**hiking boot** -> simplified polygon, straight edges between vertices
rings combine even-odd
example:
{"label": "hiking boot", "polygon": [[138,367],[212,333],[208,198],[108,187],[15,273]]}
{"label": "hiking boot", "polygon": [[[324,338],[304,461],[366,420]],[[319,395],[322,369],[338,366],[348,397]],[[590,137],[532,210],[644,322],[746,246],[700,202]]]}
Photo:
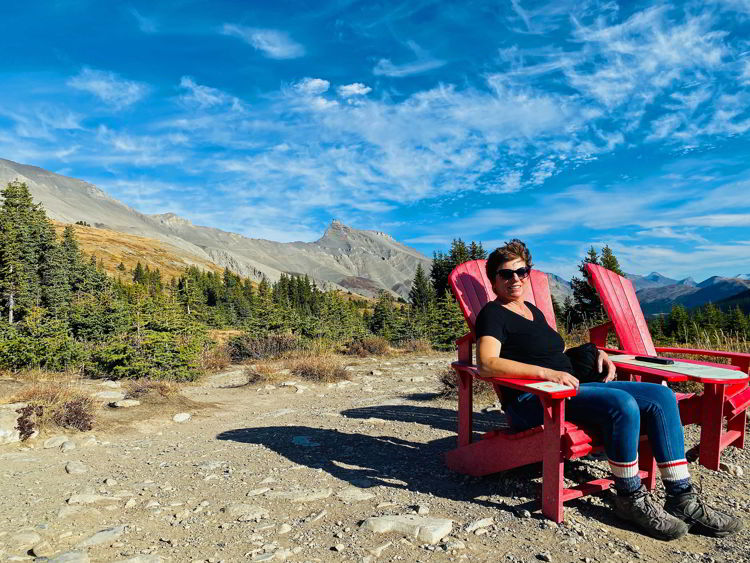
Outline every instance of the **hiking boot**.
{"label": "hiking boot", "polygon": [[645,486],[641,485],[637,491],[625,496],[616,496],[614,500],[615,512],[620,518],[633,522],[648,534],[655,538],[668,541],[682,537],[688,532],[689,528],[688,524],[668,513],[657,503],[652,499]]}
{"label": "hiking boot", "polygon": [[744,525],[740,519],[712,508],[704,504],[697,492],[692,490],[678,495],[667,495],[665,510],[688,525],[691,532],[714,537],[724,537],[741,529]]}

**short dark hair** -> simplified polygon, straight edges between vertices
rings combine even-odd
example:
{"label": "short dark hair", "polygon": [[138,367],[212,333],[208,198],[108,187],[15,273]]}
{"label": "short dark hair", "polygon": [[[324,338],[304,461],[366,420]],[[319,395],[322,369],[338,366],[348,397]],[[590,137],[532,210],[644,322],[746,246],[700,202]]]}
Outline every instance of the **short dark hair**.
{"label": "short dark hair", "polygon": [[488,279],[493,280],[500,265],[517,258],[523,260],[528,268],[533,266],[531,254],[525,243],[519,239],[515,238],[507,242],[502,246],[495,249],[490,255],[486,264],[486,272]]}

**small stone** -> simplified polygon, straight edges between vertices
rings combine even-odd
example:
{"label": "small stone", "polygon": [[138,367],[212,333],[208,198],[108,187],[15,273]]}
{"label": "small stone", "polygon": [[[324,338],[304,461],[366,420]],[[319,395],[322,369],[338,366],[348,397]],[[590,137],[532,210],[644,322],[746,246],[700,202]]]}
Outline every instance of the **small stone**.
{"label": "small stone", "polygon": [[161,563],[166,560],[162,557],[154,554],[143,554],[132,557],[126,559],[118,560],[114,563]]}
{"label": "small stone", "polygon": [[110,402],[110,406],[116,408],[130,408],[141,405],[140,401],[132,399],[123,399],[125,400],[115,401],[111,403]]}
{"label": "small stone", "polygon": [[48,557],[52,555],[55,551],[49,542],[45,540],[43,540],[32,547],[31,552],[36,557]]}
{"label": "small stone", "polygon": [[79,551],[69,551],[60,554],[50,559],[49,559],[47,563],[89,563],[90,560],[86,552]]}
{"label": "small stone", "polygon": [[108,478],[104,480],[104,484],[108,486],[114,486],[118,484],[116,480],[112,478]]}
{"label": "small stone", "polygon": [[55,436],[48,439],[44,441],[43,446],[46,449],[56,448],[62,446],[62,444],[68,441],[68,438],[65,436]]}
{"label": "small stone", "polygon": [[173,421],[178,423],[182,423],[187,421],[191,419],[192,415],[190,413],[184,412],[183,413],[179,413],[174,415],[173,417]]}
{"label": "small stone", "polygon": [[68,440],[64,441],[60,447],[60,448],[63,453],[73,450],[76,448],[75,442]]}
{"label": "small stone", "polygon": [[489,518],[478,519],[471,522],[464,527],[465,531],[470,533],[474,532],[479,529],[489,527],[494,523],[494,519],[491,517],[487,517]]}
{"label": "small stone", "polygon": [[108,543],[112,542],[123,534],[125,530],[125,525],[120,525],[115,527],[102,530],[94,534],[85,540],[78,543],[76,547],[86,547]]}
{"label": "small stone", "polygon": [[383,372],[379,370],[371,370],[370,373],[370,375],[375,376],[375,377],[382,376]]}
{"label": "small stone", "polygon": [[103,401],[110,402],[120,401],[125,399],[125,394],[120,391],[102,391],[93,394],[92,397],[99,400]]}
{"label": "small stone", "polygon": [[528,510],[524,509],[521,509],[516,512],[517,517],[526,519],[527,518],[531,518],[531,514]]}
{"label": "small stone", "polygon": [[125,504],[126,509],[127,508],[131,508],[135,507],[138,503],[134,498],[130,498]]}
{"label": "small stone", "polygon": [[425,505],[417,505],[415,508],[417,514],[420,515],[425,515],[429,514],[429,507]]}
{"label": "small stone", "polygon": [[80,441],[80,445],[82,448],[89,447],[96,445],[97,442],[95,436],[87,436]]}
{"label": "small stone", "polygon": [[384,533],[393,531],[402,533],[417,539],[425,543],[432,544],[438,543],[443,538],[451,533],[453,523],[450,519],[429,518],[425,518],[413,515],[400,515],[398,516],[384,516],[367,518],[362,524],[362,528],[373,531],[377,533]]}
{"label": "small stone", "polygon": [[264,487],[262,488],[253,489],[247,492],[246,496],[249,497],[257,496],[265,493],[271,490],[267,487]]}
{"label": "small stone", "polygon": [[346,502],[355,502],[366,501],[371,499],[375,496],[373,494],[356,487],[348,487],[336,493],[337,497]]}
{"label": "small stone", "polygon": [[551,555],[547,552],[537,553],[536,558],[539,560],[547,562],[551,562],[553,560],[552,559]]}
{"label": "small stone", "polygon": [[280,535],[284,535],[288,533],[292,530],[292,528],[288,523],[284,523],[280,525],[277,533]]}
{"label": "small stone", "polygon": [[65,466],[65,471],[69,474],[82,474],[88,472],[88,467],[79,461],[68,461]]}
{"label": "small stone", "polygon": [[392,542],[387,542],[383,544],[368,551],[376,557],[380,557],[383,552],[387,548],[392,545]]}
{"label": "small stone", "polygon": [[227,515],[241,522],[258,521],[268,517],[269,513],[265,508],[255,505],[251,505],[239,503],[226,506],[223,510]]}
{"label": "small stone", "polygon": [[722,462],[719,467],[721,471],[723,471],[735,477],[741,477],[745,474],[741,466],[734,464],[726,463]]}
{"label": "small stone", "polygon": [[461,550],[466,548],[465,543],[459,540],[451,540],[445,543],[445,548],[447,551],[456,550]]}
{"label": "small stone", "polygon": [[345,545],[343,544],[337,544],[332,548],[334,551],[341,552],[345,550]]}
{"label": "small stone", "polygon": [[27,549],[41,541],[41,536],[35,532],[28,530],[24,531],[21,531],[13,535],[10,539],[10,543],[21,549]]}

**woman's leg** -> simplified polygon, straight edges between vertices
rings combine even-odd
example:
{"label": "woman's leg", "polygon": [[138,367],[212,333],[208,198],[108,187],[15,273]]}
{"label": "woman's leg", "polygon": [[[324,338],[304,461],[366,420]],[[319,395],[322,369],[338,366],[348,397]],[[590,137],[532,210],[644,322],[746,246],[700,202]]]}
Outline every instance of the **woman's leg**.
{"label": "woman's leg", "polygon": [[[566,420],[591,426],[601,431],[605,444],[605,448],[618,492],[624,494],[639,490],[641,483],[638,474],[638,465],[637,454],[640,430],[640,415],[638,405],[632,396],[626,392],[613,387],[585,384],[580,387],[577,395],[566,400]],[[543,417],[542,408],[538,397],[530,394],[523,394],[506,406],[513,428],[517,430],[522,430],[542,423]]]}
{"label": "woman's leg", "polygon": [[637,402],[643,426],[647,434],[666,489],[668,494],[679,494],[690,489],[690,478],[685,454],[683,429],[675,396],[672,390],[663,385],[651,383],[613,381],[609,383],[595,383],[591,385],[616,389],[626,392]]}

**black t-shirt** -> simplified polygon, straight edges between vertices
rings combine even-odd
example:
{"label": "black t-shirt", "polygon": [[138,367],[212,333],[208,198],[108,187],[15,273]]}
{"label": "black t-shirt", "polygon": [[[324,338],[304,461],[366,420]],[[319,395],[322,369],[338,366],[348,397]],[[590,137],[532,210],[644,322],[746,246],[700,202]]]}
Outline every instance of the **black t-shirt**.
{"label": "black t-shirt", "polygon": [[[498,301],[490,301],[481,310],[476,320],[475,331],[477,340],[483,336],[492,336],[502,343],[500,357],[516,361],[574,374],[574,369],[569,359],[564,353],[565,345],[561,336],[549,326],[542,312],[530,302],[524,302],[533,313],[533,321],[504,307]],[[522,392],[508,388],[503,388],[503,401],[508,403]]]}

